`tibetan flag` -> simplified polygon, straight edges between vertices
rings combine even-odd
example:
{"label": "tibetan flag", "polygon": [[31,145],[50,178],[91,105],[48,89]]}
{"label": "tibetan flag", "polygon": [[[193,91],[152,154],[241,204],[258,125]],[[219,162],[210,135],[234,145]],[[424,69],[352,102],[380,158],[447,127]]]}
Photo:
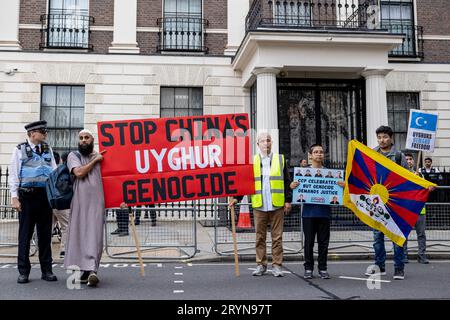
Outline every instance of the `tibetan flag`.
{"label": "tibetan flag", "polygon": [[356,140],[349,141],[344,194],[344,205],[350,209],[367,225],[382,232],[396,244],[402,246],[416,222],[428,198],[429,192],[428,188],[436,185],[418,176]]}

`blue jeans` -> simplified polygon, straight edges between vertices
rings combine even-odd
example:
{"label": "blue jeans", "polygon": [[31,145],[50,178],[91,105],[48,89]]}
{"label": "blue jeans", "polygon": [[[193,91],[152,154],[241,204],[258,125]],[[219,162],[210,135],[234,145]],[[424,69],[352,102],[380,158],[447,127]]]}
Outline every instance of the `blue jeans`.
{"label": "blue jeans", "polygon": [[[378,230],[374,230],[374,241],[373,245],[375,253],[375,264],[381,269],[385,269],[386,252],[385,247],[384,238],[384,234]],[[404,270],[404,252],[403,248],[393,243],[394,255],[394,268]]]}

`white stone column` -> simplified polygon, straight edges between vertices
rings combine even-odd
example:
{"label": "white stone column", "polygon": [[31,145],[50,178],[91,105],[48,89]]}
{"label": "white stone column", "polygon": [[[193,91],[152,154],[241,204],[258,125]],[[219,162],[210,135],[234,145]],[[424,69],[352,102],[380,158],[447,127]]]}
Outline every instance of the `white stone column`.
{"label": "white stone column", "polygon": [[371,148],[377,146],[377,142],[375,130],[382,125],[388,125],[388,117],[386,91],[386,83],[385,76],[393,69],[367,69],[361,74],[366,80],[366,116],[367,138],[367,145]]}
{"label": "white stone column", "polygon": [[276,77],[280,70],[275,68],[256,68],[253,72],[257,79],[257,107],[256,111],[257,117],[257,122],[256,127],[257,132],[268,132],[271,134],[273,143],[272,148],[272,152],[279,152],[278,115]]}
{"label": "white stone column", "polygon": [[109,50],[110,53],[130,53],[139,54],[139,48],[136,40],[137,8],[137,0],[114,0],[114,30],[113,41]]}
{"label": "white stone column", "polygon": [[245,18],[248,13],[249,9],[249,1],[237,0],[227,0],[227,17],[228,39],[227,47],[224,51],[224,55],[235,55],[239,47],[241,42],[245,35]]}
{"label": "white stone column", "polygon": [[0,50],[22,50],[21,46],[19,42],[19,20],[20,4],[20,0],[9,0],[5,1],[1,1],[0,20]]}

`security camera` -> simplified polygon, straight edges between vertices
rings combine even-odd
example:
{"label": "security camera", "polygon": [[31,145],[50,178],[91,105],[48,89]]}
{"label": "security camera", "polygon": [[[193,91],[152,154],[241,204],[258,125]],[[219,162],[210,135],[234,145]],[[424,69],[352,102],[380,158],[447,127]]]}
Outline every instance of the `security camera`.
{"label": "security camera", "polygon": [[18,68],[12,68],[6,71],[5,72],[6,75],[14,75],[18,70]]}

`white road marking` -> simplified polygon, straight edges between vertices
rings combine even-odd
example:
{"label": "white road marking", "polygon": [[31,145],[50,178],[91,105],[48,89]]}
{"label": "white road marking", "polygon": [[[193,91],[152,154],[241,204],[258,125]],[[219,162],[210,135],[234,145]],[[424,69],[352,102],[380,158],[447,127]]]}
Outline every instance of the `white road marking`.
{"label": "white road marking", "polygon": [[158,268],[161,268],[162,266],[161,262],[160,264],[159,262],[157,265]]}
{"label": "white road marking", "polygon": [[[174,284],[183,285],[184,281],[182,280],[174,280],[173,282]],[[184,293],[184,290],[173,290],[173,292],[174,294],[179,293]],[[183,273],[181,272],[175,272],[174,275],[177,276],[183,276]],[[175,269],[183,269],[183,266],[174,266]]]}
{"label": "white road marking", "polygon": [[383,280],[373,279],[369,277],[367,278],[348,277],[344,276],[339,276],[339,278],[346,279],[354,280],[367,281],[371,281],[380,282],[389,283],[392,281],[388,280]]}

